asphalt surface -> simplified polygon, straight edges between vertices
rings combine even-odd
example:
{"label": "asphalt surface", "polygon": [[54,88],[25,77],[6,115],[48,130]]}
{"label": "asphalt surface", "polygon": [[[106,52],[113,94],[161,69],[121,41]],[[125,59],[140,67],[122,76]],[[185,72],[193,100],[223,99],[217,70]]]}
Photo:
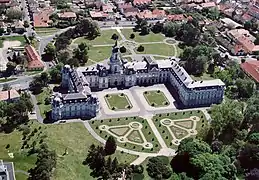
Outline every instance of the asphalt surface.
{"label": "asphalt surface", "polygon": [[15,180],[15,176],[14,173],[15,175],[14,170],[13,163],[11,162],[6,162],[2,163],[5,164],[3,165],[7,167],[7,169],[9,176],[9,180]]}

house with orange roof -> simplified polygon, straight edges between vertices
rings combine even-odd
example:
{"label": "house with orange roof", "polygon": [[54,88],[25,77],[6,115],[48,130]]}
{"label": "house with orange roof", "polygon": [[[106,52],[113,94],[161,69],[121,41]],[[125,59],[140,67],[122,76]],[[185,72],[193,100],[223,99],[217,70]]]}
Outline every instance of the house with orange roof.
{"label": "house with orange roof", "polygon": [[59,19],[64,20],[76,20],[77,16],[76,17],[76,13],[72,12],[64,12],[56,14],[58,15]]}
{"label": "house with orange roof", "polygon": [[248,60],[245,62],[240,64],[241,69],[245,72],[246,76],[247,75],[256,81],[256,83],[259,83],[259,61],[255,60],[254,60],[250,59],[252,60]]}
{"label": "house with orange roof", "polygon": [[42,70],[44,69],[44,65],[39,54],[37,52],[34,47],[30,45],[26,45],[25,47],[25,51],[27,56],[28,64],[27,66],[27,70]]}
{"label": "house with orange roof", "polygon": [[19,94],[15,89],[11,89],[11,90],[4,91],[0,91],[0,101],[13,102],[18,101],[20,99],[20,95]]}
{"label": "house with orange roof", "polygon": [[145,10],[141,12],[140,12],[137,14],[138,18],[142,19],[151,20],[160,20],[166,17],[165,12],[166,11],[162,10],[155,9],[155,11],[154,9],[152,13],[150,10]]}
{"label": "house with orange roof", "polygon": [[173,14],[171,15],[167,15],[167,20],[175,22],[181,22],[185,21],[192,20],[192,17],[190,16],[187,17],[185,14]]}
{"label": "house with orange roof", "polygon": [[33,14],[34,27],[49,27],[51,22],[52,22],[49,17],[50,17],[50,16],[54,11],[52,7],[47,7],[49,8],[44,8],[42,9],[38,12]]}

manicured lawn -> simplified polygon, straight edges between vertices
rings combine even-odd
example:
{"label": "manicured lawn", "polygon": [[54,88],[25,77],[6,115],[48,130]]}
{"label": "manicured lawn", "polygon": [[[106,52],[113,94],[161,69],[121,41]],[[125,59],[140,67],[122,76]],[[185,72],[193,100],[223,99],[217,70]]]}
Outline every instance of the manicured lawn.
{"label": "manicured lawn", "polygon": [[40,94],[36,95],[36,98],[38,102],[38,104],[40,111],[42,117],[45,118],[46,116],[45,117],[45,112],[47,112],[51,110],[51,104],[45,104],[45,99],[50,97],[51,95],[51,90],[47,88],[44,88],[42,92]]}
{"label": "manicured lawn", "polygon": [[22,36],[11,36],[7,37],[1,37],[0,40],[0,48],[4,47],[3,46],[3,42],[6,41],[20,41],[21,43],[20,47],[21,45],[21,47],[25,45],[26,43],[26,41],[24,37]]}
{"label": "manicured lawn", "polygon": [[[140,43],[145,42],[160,42],[164,40],[165,38],[161,33],[155,34],[151,32],[147,35],[139,35],[139,32],[133,32],[133,30],[131,29],[121,29],[122,32],[126,39],[135,41]],[[130,38],[130,36],[132,33],[135,34],[135,38],[133,39]]]}
{"label": "manicured lawn", "polygon": [[29,71],[25,72],[25,75],[33,75],[38,74],[42,72],[41,70],[37,71]]}
{"label": "manicured lawn", "polygon": [[135,48],[135,52],[138,54],[154,54],[168,56],[174,56],[176,55],[175,48],[173,46],[175,45],[168,45],[163,43],[159,43],[157,44],[147,44],[141,45],[144,47],[144,51],[142,52],[138,52]]}
{"label": "manicured lawn", "polygon": [[45,32],[50,31],[56,31],[60,29],[53,27],[36,27],[35,30],[36,32],[41,31],[47,31]]}
{"label": "manicured lawn", "polygon": [[191,75],[191,77],[192,79],[197,81],[206,80],[211,80],[215,78],[211,77],[211,75],[206,73],[204,73],[200,76],[195,76]]}
{"label": "manicured lawn", "polygon": [[16,78],[0,78],[0,83],[8,82],[14,80],[18,79]]}
{"label": "manicured lawn", "polygon": [[[161,125],[160,120],[167,118],[172,120],[176,120],[181,119],[188,118],[192,116],[196,116],[200,117],[200,121],[197,122],[196,131],[197,129],[198,134],[196,135],[198,138],[203,136],[204,134],[208,129],[208,121],[207,121],[202,111],[197,110],[195,111],[187,111],[171,113],[163,114],[158,114],[153,117],[153,121],[157,128],[164,140],[168,147],[175,148],[177,148],[178,147],[173,144],[171,144],[172,139],[173,140],[166,126]],[[168,138],[165,137],[169,136],[168,137]]]}
{"label": "manicured lawn", "polygon": [[159,151],[161,147],[154,134],[148,123],[145,119],[138,117],[129,117],[125,118],[110,119],[102,120],[94,120],[90,121],[90,123],[91,127],[95,130],[97,134],[99,134],[102,138],[106,139],[111,135],[105,131],[103,131],[99,130],[99,126],[102,125],[114,126],[123,125],[127,125],[131,122],[135,122],[134,121],[141,123],[143,127],[141,129],[147,141],[153,144],[153,149],[148,149],[144,148],[140,145],[135,145],[131,143],[121,143],[117,141],[117,145],[124,148],[129,149],[136,151],[143,152],[151,152],[149,153],[157,152]]}
{"label": "manicured lawn", "polygon": [[86,42],[87,44],[94,45],[111,44],[113,44],[116,42],[112,39],[111,38],[114,33],[118,35],[119,36],[119,37],[118,41],[119,40],[122,38],[119,35],[119,33],[115,30],[104,30],[102,31],[101,32],[101,36],[99,36],[92,40],[89,40],[84,37],[80,37],[74,40],[75,45],[76,44],[79,44],[83,42]]}
{"label": "manicured lawn", "polygon": [[110,46],[106,46],[104,47],[90,47],[89,51],[88,52],[89,59],[91,59],[97,62],[103,61],[104,60],[110,58],[112,51],[112,47]]}
{"label": "manicured lawn", "polygon": [[126,94],[121,93],[119,94],[109,94],[105,95],[105,100],[109,108],[113,110],[127,110],[132,108],[132,106],[129,99],[128,98]]}
{"label": "manicured lawn", "polygon": [[[40,124],[35,121],[31,126],[31,130],[32,132],[35,128],[39,130],[28,140],[28,135],[27,137],[27,141],[30,147],[33,141],[37,141],[37,147],[39,147],[39,143],[40,139],[45,139],[42,141],[46,142],[50,149],[56,151],[58,157],[57,160],[57,166],[54,172],[54,175],[52,179],[59,180],[86,180],[84,179],[91,180],[95,179],[90,176],[91,171],[86,165],[85,167],[82,163],[86,157],[89,148],[91,144],[100,145],[98,141],[92,137],[90,133],[87,131],[82,123],[53,124],[45,125]],[[26,171],[33,167],[36,161],[36,155],[27,156],[29,148],[31,147],[21,150],[22,142],[22,132],[15,131],[9,134],[4,134],[0,133],[0,157],[6,161],[14,161],[15,170],[22,170]],[[117,151],[112,157],[116,156],[119,162],[124,163],[131,163],[138,157]],[[8,155],[8,153],[5,147],[9,142],[10,146],[9,151],[15,154],[12,160]],[[68,154],[63,156],[66,148]],[[18,177],[24,177],[19,173]]]}
{"label": "manicured lawn", "polygon": [[28,176],[22,173],[18,172],[16,172],[15,175],[16,180],[27,180]]}
{"label": "manicured lawn", "polygon": [[164,94],[164,93],[159,90],[157,91],[145,91],[143,94],[145,98],[149,105],[155,107],[159,107],[168,106],[170,103]]}

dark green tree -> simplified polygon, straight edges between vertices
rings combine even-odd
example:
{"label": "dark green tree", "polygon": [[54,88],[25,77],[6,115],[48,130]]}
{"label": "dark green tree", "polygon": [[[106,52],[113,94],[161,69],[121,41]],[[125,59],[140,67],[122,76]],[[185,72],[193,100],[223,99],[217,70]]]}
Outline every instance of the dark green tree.
{"label": "dark green tree", "polygon": [[109,136],[107,140],[105,145],[105,149],[103,150],[105,150],[105,154],[108,155],[114,154],[116,150],[117,146],[116,141],[113,136]]}
{"label": "dark green tree", "polygon": [[167,179],[171,176],[172,172],[169,166],[167,165],[169,164],[164,164],[159,157],[153,157],[149,159],[147,166],[147,170],[148,174],[151,178],[158,179]]}

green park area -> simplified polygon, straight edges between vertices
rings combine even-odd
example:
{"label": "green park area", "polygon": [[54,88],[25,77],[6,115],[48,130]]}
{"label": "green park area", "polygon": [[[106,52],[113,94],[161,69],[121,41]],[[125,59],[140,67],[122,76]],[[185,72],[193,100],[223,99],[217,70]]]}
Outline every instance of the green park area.
{"label": "green park area", "polygon": [[[152,32],[148,33],[150,34],[144,35],[140,35],[140,33],[138,32],[134,32],[133,29],[121,29],[121,31],[125,37],[126,39],[138,42],[138,43],[147,42],[161,42],[166,38],[160,33],[158,33],[156,34]],[[130,37],[132,33],[133,34],[135,35],[135,38],[131,39]]]}
{"label": "green park area", "polygon": [[[192,137],[198,136],[199,137],[203,137],[203,136],[208,129],[208,123],[206,119],[204,113],[199,110],[195,110],[197,111],[189,111],[175,112],[163,114],[157,114],[153,117],[153,121],[158,130],[169,148],[177,148],[176,144],[172,143],[172,141],[178,141],[178,144],[179,143],[181,139],[191,136]],[[169,131],[168,126],[174,135],[176,137],[172,137],[171,133]],[[173,124],[171,125],[166,126],[166,123],[171,124],[169,123]],[[193,133],[193,132],[197,131],[197,134]]]}
{"label": "green park area", "polygon": [[[86,157],[89,148],[91,144],[101,145],[98,141],[93,138],[91,134],[87,131],[82,123],[74,123],[50,125],[45,125],[39,124],[36,120],[30,122],[27,127],[29,127],[29,134],[24,136],[22,132],[17,130],[13,132],[8,134],[0,133],[0,157],[5,161],[14,162],[14,168],[16,171],[20,170],[24,171],[28,171],[29,169],[34,167],[37,158],[35,153],[31,155],[27,152],[29,152],[33,145],[32,145],[35,140],[37,149],[44,142],[48,145],[51,150],[55,150],[57,154],[57,165],[54,174],[53,179],[58,180],[70,180],[74,179],[79,180],[91,180],[95,179],[90,176],[91,171],[88,166],[84,166],[82,163]],[[115,155],[120,163],[131,163],[138,157],[117,151],[112,156],[113,159]],[[16,180],[26,180],[27,176],[17,172]],[[21,127],[25,130],[25,126]]]}
{"label": "green park area", "polygon": [[158,43],[154,44],[143,44],[142,46],[144,47],[144,51],[142,52],[137,52],[139,51],[135,50],[136,53],[141,54],[154,54],[166,56],[177,56],[177,49],[175,45],[169,45],[162,43]]}
{"label": "green park area", "polygon": [[1,37],[0,40],[0,48],[3,48],[3,42],[6,41],[20,41],[21,43],[20,47],[21,46],[24,46],[26,44],[26,40],[25,40],[24,36],[10,36],[6,37]]}
{"label": "green park area", "polygon": [[138,117],[127,117],[123,118],[118,118],[102,120],[95,120],[90,122],[91,127],[93,128],[98,135],[105,139],[107,139],[110,135],[114,136],[117,142],[117,145],[126,149],[134,150],[134,151],[154,153],[159,151],[161,147],[158,141],[157,141],[156,137],[148,123],[145,119]]}
{"label": "green park area", "polygon": [[74,40],[75,45],[76,44],[79,44],[83,42],[84,42],[90,45],[98,45],[113,44],[116,42],[112,39],[111,38],[113,34],[117,34],[119,37],[118,41],[119,40],[121,39],[121,38],[116,30],[102,30],[101,33],[101,35],[92,40],[89,40],[84,37],[80,37]]}
{"label": "green park area", "polygon": [[159,90],[155,90],[153,91],[145,91],[143,94],[146,100],[150,106],[157,107],[161,107],[168,106],[170,103],[163,92]]}
{"label": "green park area", "polygon": [[126,94],[122,93],[117,93],[119,94],[106,94],[105,97],[104,97],[107,104],[110,109],[113,110],[119,111],[122,110],[127,110],[132,108],[132,105]]}
{"label": "green park area", "polygon": [[50,111],[51,109],[50,98],[51,94],[51,90],[48,88],[43,88],[42,92],[36,95],[35,96],[37,100],[38,103],[37,103],[40,110],[41,115],[44,119],[46,117],[46,113]]}
{"label": "green park area", "polygon": [[37,27],[39,28],[35,28],[35,30],[37,34],[38,35],[42,36],[46,36],[51,35],[57,32],[58,32],[59,29],[54,27],[48,27],[50,28],[46,27]]}

